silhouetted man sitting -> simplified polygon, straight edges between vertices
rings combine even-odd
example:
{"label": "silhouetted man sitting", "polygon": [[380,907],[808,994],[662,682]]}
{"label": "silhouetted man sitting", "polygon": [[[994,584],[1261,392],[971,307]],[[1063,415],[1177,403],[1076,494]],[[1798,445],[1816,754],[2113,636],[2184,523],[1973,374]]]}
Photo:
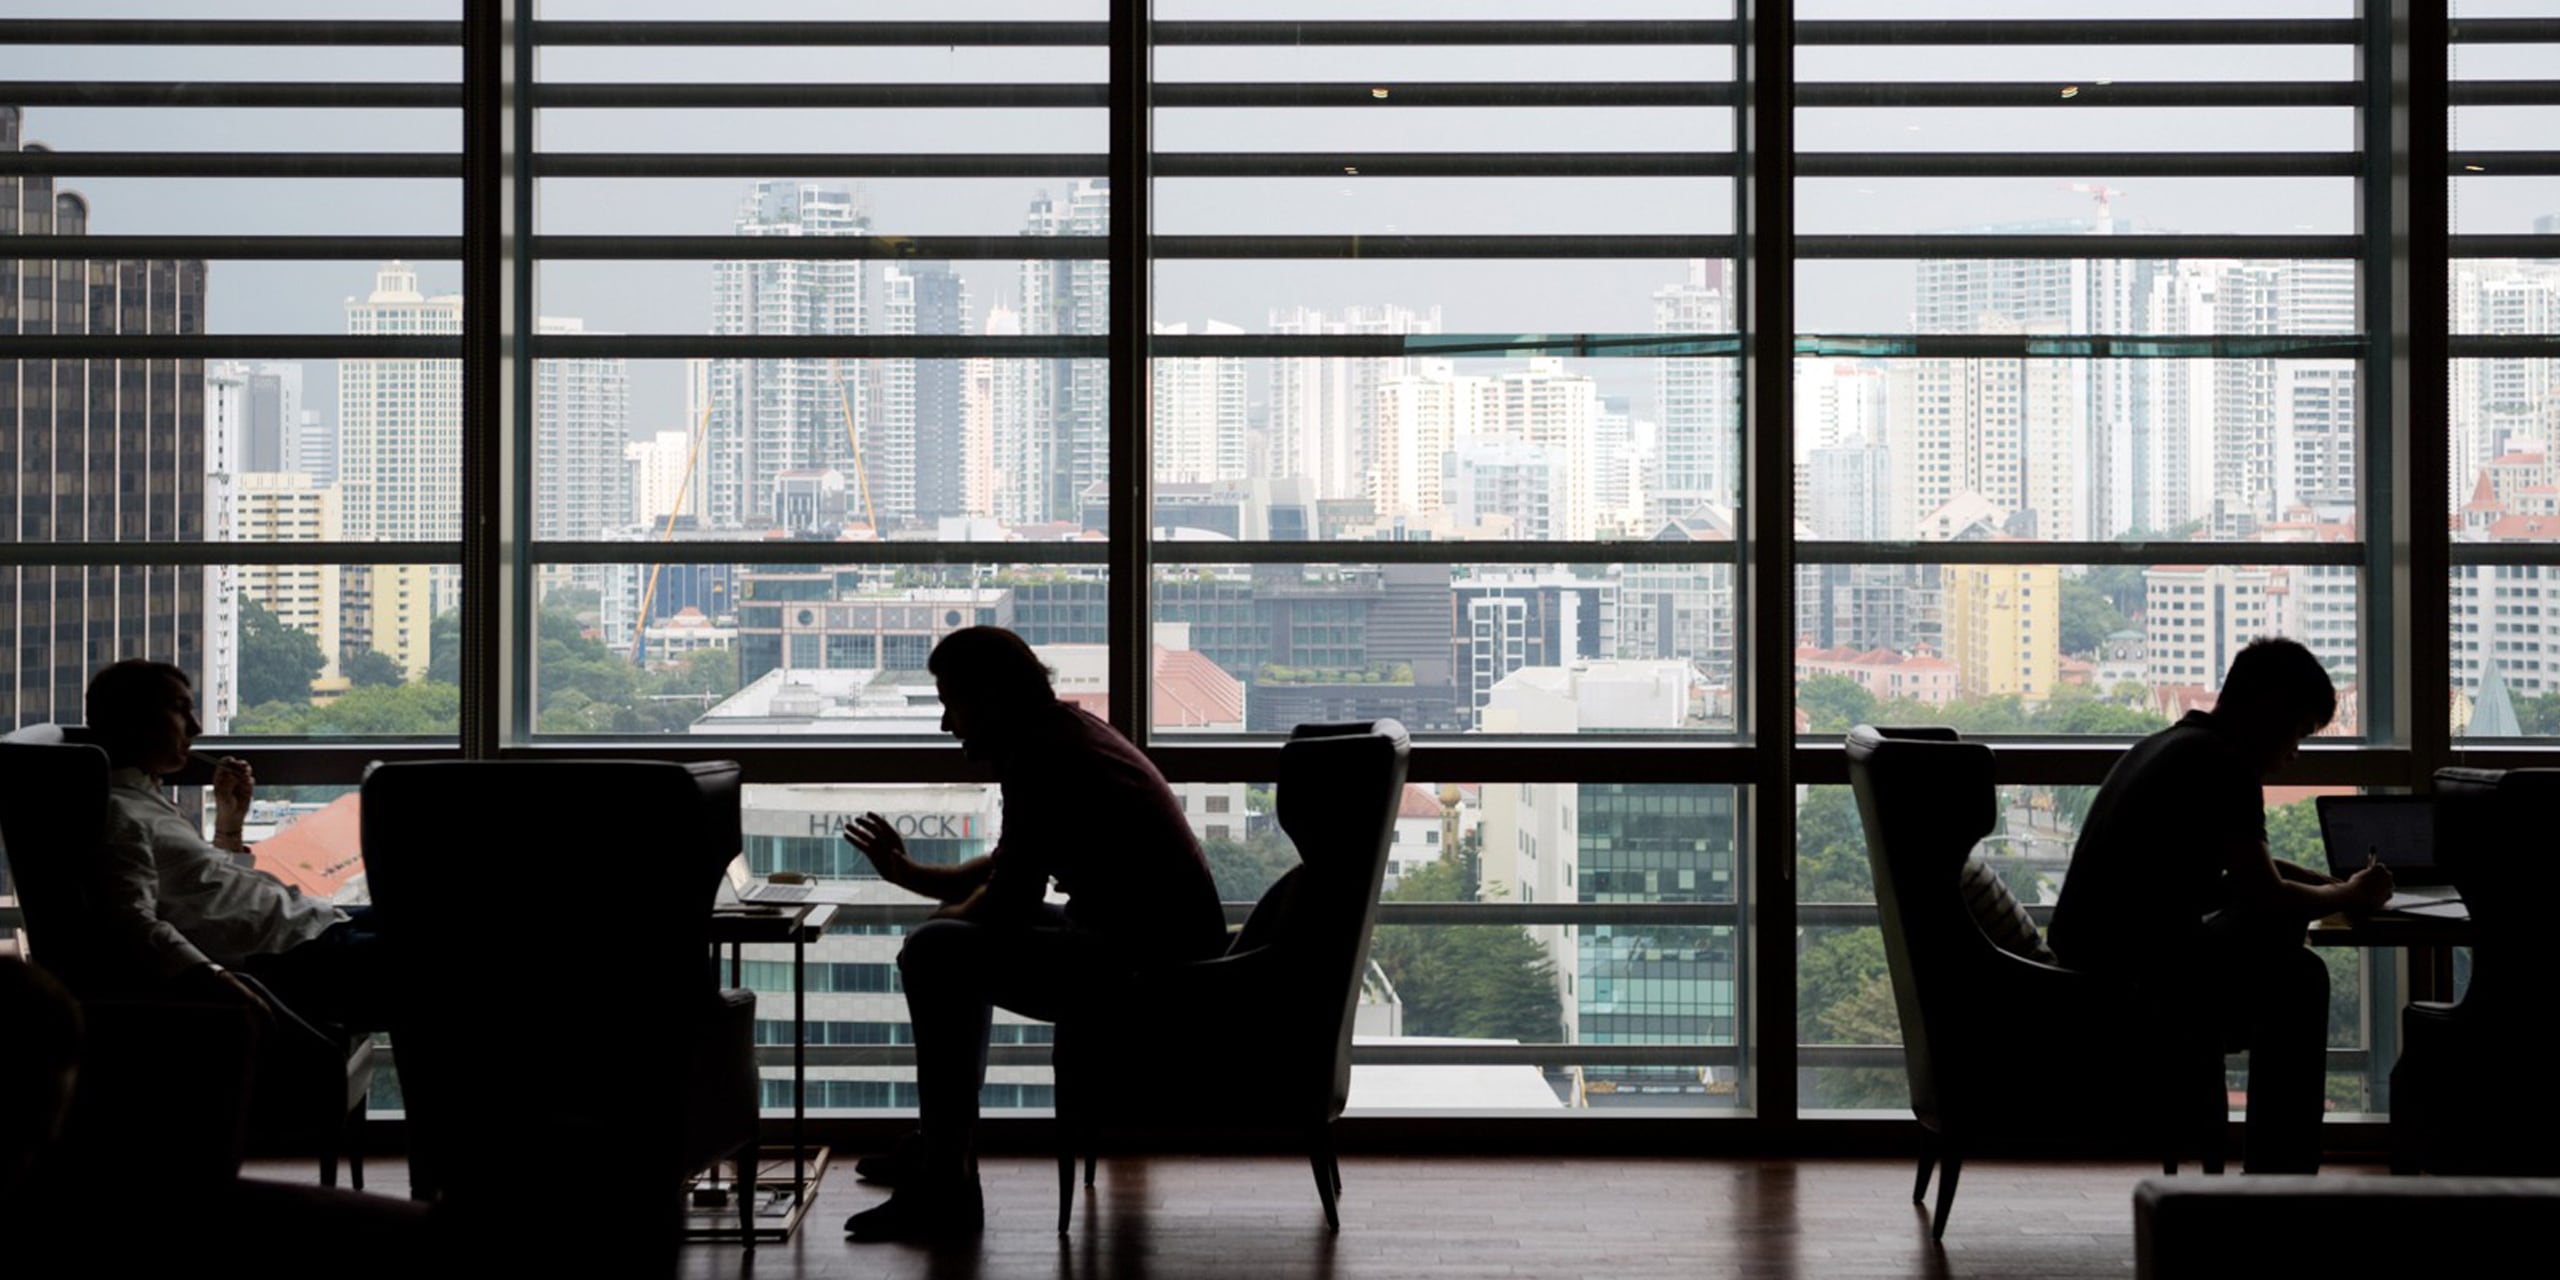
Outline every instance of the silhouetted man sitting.
{"label": "silhouetted man sitting", "polygon": [[[1020,637],[999,628],[975,627],[947,635],[927,660],[945,711],[941,727],[961,740],[969,758],[992,764],[1001,787],[1003,831],[992,853],[951,867],[911,861],[897,832],[876,813],[847,824],[844,833],[888,882],[945,904],[909,935],[898,959],[916,1046],[921,1137],[900,1160],[863,1162],[864,1176],[895,1183],[893,1198],[846,1221],[856,1240],[930,1240],[974,1233],[983,1217],[972,1148],[994,1005],[1054,1022],[1088,994],[1137,968],[1215,956],[1227,942],[1219,895],[1178,801],[1153,763],[1103,721],[1055,697],[1047,669]],[[1069,897],[1063,909],[1045,901],[1051,880]]]}
{"label": "silhouetted man sitting", "polygon": [[274,1013],[254,984],[241,981],[234,969],[253,976],[298,1014],[358,1029],[381,1029],[385,979],[378,937],[362,917],[309,897],[254,868],[241,833],[255,788],[251,766],[235,757],[218,760],[214,774],[215,832],[211,840],[163,794],[163,779],[187,766],[200,729],[188,676],[178,666],[129,658],[98,671],[86,692],[89,727],[110,757],[110,809],[100,870],[102,919],[117,935],[108,946],[131,980],[188,989],[196,998],[239,1001],[265,1017]]}
{"label": "silhouetted man sitting", "polygon": [[2391,897],[2389,871],[2372,865],[2344,881],[2270,856],[2261,784],[2295,757],[2300,741],[2331,722],[2336,690],[2315,656],[2294,640],[2261,639],[2245,647],[2228,669],[2213,712],[2194,712],[2136,745],[2113,767],[2089,809],[2049,931],[2049,943],[2066,966],[2122,978],[2147,992],[2167,1015],[2209,1019],[2225,1050],[2250,1051],[2245,1163],[2251,1172],[2313,1172],[2319,1164],[2328,1005],[2327,967],[2302,944],[2307,922],[2341,910],[2376,910]]}

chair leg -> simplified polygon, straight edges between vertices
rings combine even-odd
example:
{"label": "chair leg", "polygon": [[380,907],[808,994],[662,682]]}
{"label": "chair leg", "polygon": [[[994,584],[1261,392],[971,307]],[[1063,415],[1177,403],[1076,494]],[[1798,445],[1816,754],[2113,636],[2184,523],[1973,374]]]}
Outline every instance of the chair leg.
{"label": "chair leg", "polygon": [[760,1167],[758,1142],[750,1141],[737,1152],[734,1163],[736,1175],[733,1190],[739,1205],[739,1223],[744,1251],[752,1255],[756,1244],[756,1223],[757,1179]]}
{"label": "chair leg", "polygon": [[1338,1199],[1343,1186],[1340,1172],[1338,1158],[1328,1150],[1327,1159],[1328,1170],[1331,1174],[1333,1188]]}
{"label": "chair leg", "polygon": [[1916,1205],[1925,1203],[1925,1196],[1939,1160],[1938,1140],[1936,1135],[1924,1131],[1922,1149],[1918,1160],[1917,1171],[1912,1193],[1912,1203]]}
{"label": "chair leg", "polygon": [[364,1147],[368,1101],[362,1100],[350,1108],[343,1121],[341,1147],[344,1151],[352,1189],[358,1192],[365,1191]]}
{"label": "chair leg", "polygon": [[1943,1152],[1941,1158],[1942,1167],[1932,1224],[1932,1242],[1942,1239],[1957,1187],[1962,1161],[1960,1152],[1950,1143]]}
{"label": "chair leg", "polygon": [[1069,1233],[1075,1194],[1075,1149],[1072,1144],[1062,1141],[1057,1159],[1059,1197],[1058,1234],[1063,1237]]}
{"label": "chair leg", "polygon": [[1329,1133],[1319,1128],[1310,1138],[1310,1163],[1329,1231],[1339,1233],[1338,1193],[1339,1183],[1330,1146]]}

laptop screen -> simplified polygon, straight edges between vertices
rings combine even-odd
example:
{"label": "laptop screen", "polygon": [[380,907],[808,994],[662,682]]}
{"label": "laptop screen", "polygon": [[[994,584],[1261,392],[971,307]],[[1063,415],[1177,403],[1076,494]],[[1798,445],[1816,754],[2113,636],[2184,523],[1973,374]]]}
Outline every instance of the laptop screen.
{"label": "laptop screen", "polygon": [[2319,796],[2317,806],[2329,872],[2334,876],[2345,877],[2363,868],[2372,853],[2399,878],[2433,879],[2437,865],[2433,850],[2433,805],[2431,797],[2398,795],[2374,796]]}

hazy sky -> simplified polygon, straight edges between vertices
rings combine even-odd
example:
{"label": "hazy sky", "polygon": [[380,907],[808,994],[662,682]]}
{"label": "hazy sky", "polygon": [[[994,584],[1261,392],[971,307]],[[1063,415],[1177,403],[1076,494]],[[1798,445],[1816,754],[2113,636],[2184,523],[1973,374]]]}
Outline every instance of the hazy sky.
{"label": "hazy sky", "polygon": [[[2356,141],[2349,109],[2028,110],[1852,109],[1799,112],[1799,145],[1807,151],[2078,150],[2093,153],[2086,179],[2122,190],[2112,209],[2138,227],[2196,232],[2345,234],[2355,227],[2352,179],[2111,179],[2103,156],[2120,150],[2348,150]],[[1728,233],[1732,188],[1724,179],[1342,179],[1160,179],[1154,221],[1159,233]],[[1455,332],[1648,331],[1652,290],[1683,275],[1678,262],[1167,262],[1155,274],[1158,317],[1262,327],[1275,306],[1438,305]],[[1717,109],[1414,109],[1162,110],[1156,129],[1162,151],[1730,149],[1732,115]],[[540,123],[543,146],[564,151],[1102,151],[1109,145],[1104,111],[838,111],[831,110],[549,112]],[[446,181],[79,179],[100,233],[455,233],[460,184]],[[1729,77],[1730,53],[1689,49],[1175,48],[1156,52],[1159,81],[1668,80]],[[1102,50],[960,49],[561,50],[543,54],[542,75],[558,81],[735,80],[914,82],[1096,82],[1107,73]],[[1799,59],[1805,80],[2349,79],[2354,60],[2344,48],[1816,49]],[[458,142],[458,112],[439,111],[155,110],[42,107],[29,111],[28,137],[60,149],[448,150]],[[458,74],[453,50],[14,48],[0,48],[0,79],[442,80]],[[1799,190],[1801,232],[1911,232],[2090,217],[2093,200],[2063,181],[1808,179]],[[610,332],[700,333],[709,327],[710,263],[576,263],[543,269],[541,308]],[[540,194],[545,232],[728,232],[747,181],[550,181]],[[215,262],[209,322],[217,332],[341,332],[344,298],[368,290],[375,264]],[[881,180],[858,184],[881,233],[1014,234],[1034,193],[1064,181]],[[1892,0],[1807,0],[1803,17],[2022,16],[2349,16],[2349,0],[2127,4],[2090,0],[1907,4]],[[1800,279],[1798,327],[1814,332],[1893,331],[1908,327],[1909,263],[1808,263]],[[2560,206],[2560,178],[2483,178],[2460,183],[2461,230],[2518,232]],[[1161,18],[1458,16],[1449,3],[1360,0],[1165,3]],[[1719,17],[1728,4],[1546,2],[1468,4],[1464,17]],[[2467,110],[2457,136],[2466,147],[2548,147],[2560,107]],[[220,11],[242,17],[454,17],[456,3],[248,0]],[[18,0],[16,12],[70,16],[205,15],[216,7],[177,0]],[[2550,46],[2485,46],[2462,53],[2457,73],[2469,77],[2546,77],[2560,61]],[[635,430],[677,426],[676,370],[666,362],[634,364]],[[732,0],[720,17],[911,17],[911,5]],[[700,17],[700,0],[555,0],[542,13],[559,18]],[[1103,3],[974,2],[937,5],[935,17],[1103,18]],[[1015,263],[962,264],[979,311],[1014,291]],[[1651,399],[1640,361],[1595,371],[1621,392]],[[2461,4],[2465,14],[2554,13],[2542,3]],[[419,264],[430,289],[455,285],[454,263]]]}

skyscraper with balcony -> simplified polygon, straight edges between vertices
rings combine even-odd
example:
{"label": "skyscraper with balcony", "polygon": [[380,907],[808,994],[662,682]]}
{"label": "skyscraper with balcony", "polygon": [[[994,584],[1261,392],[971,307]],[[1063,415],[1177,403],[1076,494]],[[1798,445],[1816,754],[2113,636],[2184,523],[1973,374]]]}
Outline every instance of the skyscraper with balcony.
{"label": "skyscraper with balcony", "polygon": [[[1154,474],[1158,483],[1195,484],[1243,480],[1246,476],[1247,416],[1247,374],[1244,360],[1235,357],[1163,358],[1151,361]],[[1242,333],[1237,326],[1211,321],[1202,327],[1202,333],[1228,335]],[[1157,324],[1157,334],[1189,334],[1189,324]]]}
{"label": "skyscraper with balcony", "polygon": [[[1345,498],[1362,494],[1365,474],[1379,446],[1379,388],[1386,380],[1415,372],[1413,357],[1324,356],[1270,362],[1269,476],[1312,480],[1318,498]],[[1272,334],[1405,335],[1440,333],[1442,325],[1439,307],[1423,310],[1388,305],[1350,307],[1334,313],[1306,307],[1275,309],[1268,316]]]}
{"label": "skyscraper with balcony", "polygon": [[[862,362],[797,356],[764,359],[714,361],[710,367],[703,514],[709,527],[729,530],[778,527],[777,480],[784,472],[830,470],[856,481],[855,441],[866,414],[867,390]],[[862,258],[842,257],[723,261],[714,265],[712,333],[724,336],[837,336],[864,332],[865,280]],[[849,191],[812,184],[768,181],[757,183],[735,217],[734,232],[747,237],[858,236],[868,233],[868,219]]]}
{"label": "skyscraper with balcony", "polygon": [[[629,435],[627,362],[619,358],[568,357],[536,362],[535,532],[542,539],[592,539],[632,519],[634,477],[626,457]],[[543,317],[538,326],[545,334],[577,334],[587,332],[580,319]]]}
{"label": "skyscraper with balcony", "polygon": [[[199,542],[206,538],[208,517],[204,368],[198,360],[18,358],[0,365],[0,502],[13,542]],[[200,673],[205,664],[208,602],[202,568],[108,563],[94,566],[0,566],[0,725],[82,720],[82,696],[92,668],[121,656],[150,656]],[[0,176],[0,335],[165,335],[203,332],[207,271],[201,261],[150,260],[18,259],[7,256],[6,236],[82,236],[90,231],[90,204],[78,193],[57,190],[49,175]],[[22,117],[17,107],[0,106],[0,151],[20,151]]]}

